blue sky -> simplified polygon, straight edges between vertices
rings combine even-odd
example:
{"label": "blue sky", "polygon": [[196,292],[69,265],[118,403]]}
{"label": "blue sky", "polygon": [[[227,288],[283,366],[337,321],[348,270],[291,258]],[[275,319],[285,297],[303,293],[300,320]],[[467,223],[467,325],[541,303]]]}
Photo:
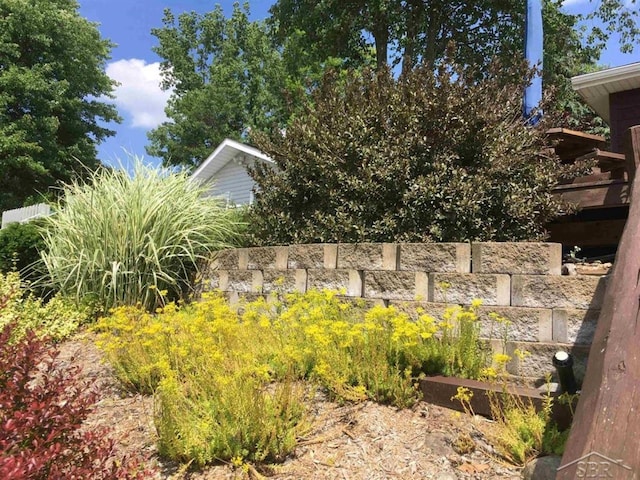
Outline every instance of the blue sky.
{"label": "blue sky", "polygon": [[[80,0],[80,14],[91,21],[99,23],[99,28],[103,38],[109,39],[117,45],[112,52],[112,59],[108,62],[106,70],[109,75],[121,84],[115,91],[115,102],[123,120],[122,124],[111,124],[110,128],[116,131],[116,135],[108,139],[99,146],[99,158],[105,163],[117,165],[120,161],[126,165],[129,154],[144,156],[147,161],[158,164],[157,159],[147,156],[144,148],[147,143],[146,133],[166,119],[163,109],[170,93],[160,90],[159,57],[151,50],[157,41],[150,33],[152,28],[162,26],[163,9],[169,8],[176,14],[187,11],[206,12],[219,3],[228,15],[232,10],[233,0],[216,1],[194,0]],[[624,65],[640,59],[639,49],[633,54],[623,54],[619,52],[617,38],[612,38],[600,62],[610,66]],[[249,1],[252,20],[265,19],[274,0]],[[595,8],[596,4],[587,0],[566,0],[564,4],[568,13],[584,13]]]}

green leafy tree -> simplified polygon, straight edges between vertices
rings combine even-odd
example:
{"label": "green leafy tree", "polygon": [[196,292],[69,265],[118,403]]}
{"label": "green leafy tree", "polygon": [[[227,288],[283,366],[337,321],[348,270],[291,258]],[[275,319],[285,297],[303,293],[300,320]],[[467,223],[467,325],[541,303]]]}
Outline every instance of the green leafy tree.
{"label": "green leafy tree", "polygon": [[[525,10],[526,2],[522,0],[481,0],[473,2],[434,0],[426,2],[422,0],[328,0],[320,2],[313,0],[277,0],[270,11],[277,38],[283,43],[292,33],[301,36],[307,49],[319,60],[332,56],[348,59],[356,65],[368,49],[374,48],[378,69],[402,62],[404,73],[419,64],[431,65],[445,56],[451,42],[456,44],[455,58],[458,62],[475,66],[486,65],[496,55],[508,59],[523,49]],[[571,56],[580,45],[574,42],[577,31],[587,47],[599,52],[614,32],[621,37],[621,51],[630,52],[640,39],[640,30],[637,25],[638,12],[635,0],[592,0],[594,7],[590,14],[584,16],[562,13],[562,0],[545,0],[543,9],[548,49],[559,56]],[[593,27],[583,33],[587,36],[582,38],[581,20],[596,20],[603,24],[605,28]],[[561,23],[576,29],[573,33],[557,27],[559,18]],[[572,49],[563,52],[552,45],[570,45]]]}
{"label": "green leafy tree", "polygon": [[[250,131],[266,131],[274,125],[282,128],[301,110],[326,69],[401,68],[403,76],[420,66],[436,67],[442,61],[451,42],[455,45],[454,57],[459,64],[476,66],[478,76],[484,75],[492,58],[499,57],[506,63],[522,57],[524,32],[525,4],[524,0],[482,0],[474,2],[403,0],[278,0],[270,10],[271,16],[266,23],[248,21],[248,6],[235,5],[232,16],[227,20],[219,6],[205,15],[189,13],[175,17],[168,9],[165,13],[164,27],[152,31],[160,43],[155,50],[163,59],[164,87],[175,89],[166,111],[170,120],[151,132],[148,153],[163,158],[165,165],[198,166],[225,137],[241,139]],[[561,125],[602,133],[607,127],[574,93],[568,80],[571,76],[595,69],[603,43],[613,31],[623,36],[622,49],[629,50],[640,37],[635,28],[635,11],[622,6],[622,0],[608,0],[599,4],[591,16],[604,20],[606,28],[585,33],[581,29],[581,17],[562,13],[560,0],[544,0],[545,41],[544,78],[546,89],[555,90],[557,101],[548,107],[563,114]],[[611,5],[622,7],[618,12]]]}
{"label": "green leafy tree", "polygon": [[[330,74],[313,96],[313,105],[291,122],[285,134],[278,132],[252,135],[252,143],[274,159],[277,169],[258,165],[251,173],[258,186],[250,224],[258,244],[382,241],[502,241],[541,239],[544,235],[544,225],[566,208],[550,192],[560,176],[572,176],[580,167],[562,165],[556,157],[547,153],[544,133],[553,119],[548,115],[534,128],[527,126],[521,115],[522,88],[531,78],[523,64],[518,66],[494,64],[484,79],[477,81],[475,73],[458,66],[448,67],[446,63],[436,69],[421,66],[396,80],[389,71],[349,73],[345,82],[337,73]],[[514,82],[505,82],[505,78],[518,79]]]}
{"label": "green leafy tree", "polygon": [[18,207],[39,194],[47,194],[49,187],[61,181],[68,181],[100,165],[96,155],[96,144],[114,133],[98,123],[118,120],[116,108],[97,99],[110,94],[113,84],[103,70],[113,44],[101,38],[96,25],[80,17],[76,0],[42,0],[38,1],[0,0],[0,173],[0,210]]}
{"label": "green leafy tree", "polygon": [[513,38],[517,33],[517,19],[523,17],[524,7],[514,0],[488,0],[476,2],[453,2],[438,0],[426,2],[418,0],[330,0],[319,2],[312,0],[278,0],[271,9],[271,21],[276,28],[277,38],[282,42],[294,32],[302,32],[302,37],[308,50],[315,53],[316,60],[320,61],[329,56],[349,59],[350,67],[359,64],[367,57],[366,52],[373,47],[378,69],[402,62],[405,73],[419,63],[433,65],[437,60],[442,59],[449,44],[455,42],[457,50],[456,57],[459,61],[471,64],[484,63],[507,47],[510,54],[513,47],[512,42],[505,42],[504,38]]}
{"label": "green leafy tree", "polygon": [[640,29],[638,25],[638,20],[640,17],[639,5],[637,0],[589,0],[594,6],[590,13],[584,16],[577,16],[581,20],[595,21],[595,25],[586,31],[588,36],[587,39],[590,44],[601,50],[606,46],[608,40],[615,34],[619,37],[619,47],[621,52],[628,53],[632,52],[634,48],[640,41]]}
{"label": "green leafy tree", "polygon": [[544,65],[543,76],[544,84],[554,89],[555,102],[550,106],[558,115],[556,126],[560,126],[597,134],[608,135],[608,126],[587,104],[583,102],[573,89],[571,83],[571,77],[599,69],[597,62],[601,51],[602,45],[584,43],[580,29],[580,20],[577,16],[564,14],[560,11],[558,1],[544,1],[543,8],[544,28],[545,32],[544,51]]}
{"label": "green leafy tree", "polygon": [[[434,65],[444,57],[450,42],[454,42],[456,50],[454,57],[457,62],[478,67],[479,74],[496,56],[507,62],[523,56],[523,44],[526,1],[522,0],[482,0],[474,2],[453,2],[442,0],[330,0],[319,2],[312,0],[278,0],[271,9],[271,21],[278,40],[284,44],[291,35],[295,35],[303,49],[318,63],[329,57],[343,57],[347,66],[362,65],[366,51],[373,49],[378,69],[401,64],[403,75],[418,65]],[[600,53],[611,35],[615,33],[621,37],[620,49],[628,53],[640,39],[640,31],[637,26],[638,11],[635,1],[613,0],[593,1],[594,8],[588,16],[564,14],[561,0],[545,0],[543,4],[544,40],[544,83],[546,88],[555,90],[556,103],[549,108],[562,113],[560,125],[600,133],[608,132],[605,123],[577,97],[570,84],[571,76],[595,70]],[[605,26],[584,30],[582,20],[599,21]]]}
{"label": "green leafy tree", "polygon": [[249,9],[235,4],[231,17],[227,19],[219,5],[212,11],[201,15],[194,12],[181,14],[176,18],[168,8],[163,19],[164,27],[152,30],[160,44],[153,50],[162,57],[163,89],[174,89],[166,110],[170,120],[149,133],[150,145],[148,153],[162,158],[165,165],[198,166],[224,138],[240,139],[251,129],[265,129],[274,124],[282,124],[285,118],[286,98],[281,94],[285,84],[285,71],[282,56],[272,43],[264,23],[248,21]]}

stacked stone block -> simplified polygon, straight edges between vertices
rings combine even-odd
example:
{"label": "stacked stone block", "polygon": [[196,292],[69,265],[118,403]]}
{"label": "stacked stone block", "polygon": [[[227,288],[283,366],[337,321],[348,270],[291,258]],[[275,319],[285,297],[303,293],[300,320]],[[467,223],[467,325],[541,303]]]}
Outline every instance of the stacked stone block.
{"label": "stacked stone block", "polygon": [[606,277],[561,275],[562,245],[549,243],[508,243],[484,242],[480,243],[401,244],[381,243],[300,245],[247,248],[222,251],[216,257],[210,285],[225,292],[233,299],[277,292],[304,292],[310,289],[335,289],[348,298],[366,298],[368,303],[392,305],[415,316],[416,308],[439,319],[449,305],[470,305],[473,299],[483,300],[478,312],[482,336],[497,338],[496,326],[491,312],[511,320],[506,353],[511,354],[516,348],[529,352],[524,358],[514,358],[507,368],[510,373],[538,380],[554,370],[550,359],[556,350],[565,350],[574,353],[578,364],[578,371],[583,370],[604,294]]}

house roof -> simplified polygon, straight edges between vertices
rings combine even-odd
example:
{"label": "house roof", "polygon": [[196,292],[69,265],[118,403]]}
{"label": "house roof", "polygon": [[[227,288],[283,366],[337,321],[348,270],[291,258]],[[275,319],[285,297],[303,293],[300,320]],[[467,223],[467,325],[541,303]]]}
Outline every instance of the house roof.
{"label": "house roof", "polygon": [[230,161],[240,155],[252,157],[257,160],[273,163],[273,160],[259,150],[255,148],[230,139],[225,139],[203,163],[195,170],[191,176],[192,179],[197,179],[203,181],[207,181],[212,177],[223,167]]}
{"label": "house roof", "polygon": [[609,122],[610,118],[609,105],[609,95],[613,93],[640,88],[640,62],[603,70],[574,77],[571,79],[573,88],[605,121]]}

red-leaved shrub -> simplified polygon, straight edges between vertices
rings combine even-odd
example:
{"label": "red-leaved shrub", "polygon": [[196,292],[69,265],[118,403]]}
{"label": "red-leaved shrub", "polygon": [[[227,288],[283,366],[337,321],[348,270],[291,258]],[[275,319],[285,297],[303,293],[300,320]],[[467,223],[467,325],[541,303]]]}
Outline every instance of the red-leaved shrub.
{"label": "red-leaved shrub", "polygon": [[[10,343],[12,325],[7,325],[0,334],[0,479],[20,480],[25,479],[142,479],[151,473],[139,461],[131,458],[117,459],[114,453],[114,442],[106,437],[104,430],[87,431],[80,429],[96,401],[96,393],[77,378],[79,368],[56,369],[57,349],[36,337],[33,331],[17,343]],[[0,297],[0,312],[3,301]]]}

